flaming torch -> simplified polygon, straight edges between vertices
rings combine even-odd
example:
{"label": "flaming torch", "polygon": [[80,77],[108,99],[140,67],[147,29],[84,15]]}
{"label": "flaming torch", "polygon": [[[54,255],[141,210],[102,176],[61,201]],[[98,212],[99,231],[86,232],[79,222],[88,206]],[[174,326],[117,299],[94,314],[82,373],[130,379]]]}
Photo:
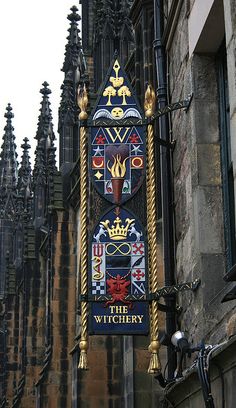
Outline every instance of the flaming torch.
{"label": "flaming torch", "polygon": [[116,204],[120,204],[122,195],[122,192],[124,181],[126,170],[126,162],[129,157],[126,157],[122,162],[122,158],[120,154],[116,154],[114,157],[114,155],[112,156],[114,161],[110,168],[110,165],[109,167],[110,160],[108,160],[107,165],[107,167],[112,176],[111,179],[113,191],[114,203]]}

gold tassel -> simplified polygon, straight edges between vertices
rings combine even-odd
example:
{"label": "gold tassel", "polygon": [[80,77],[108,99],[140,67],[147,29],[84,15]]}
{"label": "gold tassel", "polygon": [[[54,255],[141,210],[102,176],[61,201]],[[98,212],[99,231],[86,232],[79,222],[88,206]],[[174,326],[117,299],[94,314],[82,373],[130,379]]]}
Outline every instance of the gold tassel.
{"label": "gold tassel", "polygon": [[[86,295],[88,291],[87,268],[87,140],[86,129],[83,125],[80,129],[80,201],[81,223],[81,254],[80,258],[81,266],[80,270],[81,278],[81,294]],[[79,344],[80,348],[80,356],[78,368],[84,370],[88,369],[87,359],[88,341],[88,303],[85,301],[81,301],[81,340]],[[83,88],[79,87],[78,92],[78,104],[81,111],[79,115],[79,120],[86,120],[88,116],[86,111],[88,102],[88,98],[85,84]]]}
{"label": "gold tassel", "polygon": [[82,341],[79,343],[80,349],[80,355],[78,368],[81,369],[86,370],[88,369],[87,354],[88,342],[86,341]]}
{"label": "gold tassel", "polygon": [[150,361],[148,371],[149,374],[156,374],[161,371],[161,365],[158,353],[152,353],[150,359]]}
{"label": "gold tassel", "polygon": [[148,371],[149,374],[155,374],[161,371],[161,364],[159,356],[159,351],[160,345],[159,341],[154,340],[154,341],[151,342],[149,346],[149,350],[151,354],[149,366]]}
{"label": "gold tassel", "polygon": [[[148,239],[148,250],[149,272],[149,290],[154,293],[158,290],[157,269],[157,239],[156,222],[157,218],[156,197],[155,168],[155,158],[154,151],[155,147],[154,142],[154,132],[153,125],[149,123],[147,131],[147,217]],[[158,304],[156,300],[153,300],[150,306],[150,324],[151,342],[148,348],[151,354],[150,362],[148,370],[149,373],[154,374],[161,370],[161,365],[159,357],[159,351],[160,345],[158,339],[159,326],[158,315]],[[145,95],[145,101],[144,105],[146,117],[150,117],[153,115],[155,107],[155,93],[152,87],[148,85]]]}

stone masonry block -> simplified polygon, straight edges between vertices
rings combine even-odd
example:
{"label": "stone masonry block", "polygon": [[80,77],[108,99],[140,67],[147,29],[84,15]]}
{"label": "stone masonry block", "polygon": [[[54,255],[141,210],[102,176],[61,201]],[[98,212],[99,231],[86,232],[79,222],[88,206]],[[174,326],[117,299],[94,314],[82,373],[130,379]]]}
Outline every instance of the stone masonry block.
{"label": "stone masonry block", "polygon": [[203,297],[203,306],[210,304],[223,288],[224,284],[223,278],[225,269],[225,262],[223,254],[201,254],[201,286],[200,290],[202,291]]}
{"label": "stone masonry block", "polygon": [[221,166],[220,149],[220,145],[216,144],[201,144],[196,146],[197,151],[198,175],[199,185],[203,185],[220,186],[221,184]]}
{"label": "stone masonry block", "polygon": [[187,227],[186,223],[187,219],[186,202],[186,198],[185,189],[183,185],[178,198],[179,199],[175,202],[176,220],[176,236],[178,240],[180,239]]}
{"label": "stone masonry block", "polygon": [[91,377],[95,379],[98,379],[102,381],[106,381],[107,375],[107,373],[103,366],[97,366],[93,364],[90,368]]}
{"label": "stone masonry block", "polygon": [[104,349],[105,345],[104,342],[104,338],[100,336],[91,336],[90,341],[90,350],[93,350]]}
{"label": "stone masonry block", "polygon": [[214,101],[216,100],[218,95],[216,79],[215,59],[213,56],[199,55],[195,54],[192,60],[193,89],[194,97],[195,98],[204,100],[206,98],[210,99]]}
{"label": "stone masonry block", "polygon": [[107,386],[105,382],[94,379],[92,380],[94,381],[90,381],[86,384],[85,389],[86,387],[86,395],[90,396],[94,396],[98,398],[100,397],[101,398],[107,395]]}
{"label": "stone masonry block", "polygon": [[194,138],[196,143],[215,143],[219,142],[219,131],[218,114],[219,116],[218,107],[218,103],[217,99],[213,101],[210,94],[203,99],[194,97],[192,103],[193,112],[194,118],[193,116],[194,130]]}
{"label": "stone masonry block", "polygon": [[222,201],[222,195],[220,187],[216,186],[216,187],[210,186],[212,187],[197,187],[193,193],[194,219],[194,230],[195,234],[196,250],[202,253],[222,253],[224,249],[223,244],[223,224]]}

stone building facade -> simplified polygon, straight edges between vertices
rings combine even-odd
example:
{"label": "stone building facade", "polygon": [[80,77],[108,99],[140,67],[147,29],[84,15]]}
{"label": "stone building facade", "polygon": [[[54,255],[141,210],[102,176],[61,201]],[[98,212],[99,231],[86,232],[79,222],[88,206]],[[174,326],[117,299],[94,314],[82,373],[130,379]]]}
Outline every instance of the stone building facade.
{"label": "stone building facade", "polygon": [[[235,332],[234,270],[235,260],[235,144],[234,140],[235,106],[235,58],[233,51],[235,40],[235,2],[225,1],[201,1],[177,2],[164,2],[165,21],[163,35],[163,42],[168,60],[169,97],[171,101],[180,99],[189,94],[194,95],[188,111],[184,115],[179,112],[171,114],[172,139],[176,141],[173,156],[173,179],[175,223],[176,272],[175,277],[178,282],[192,280],[196,278],[201,279],[201,284],[195,293],[190,295],[186,293],[178,296],[178,303],[183,308],[178,318],[178,327],[185,332],[191,344],[199,344],[202,340],[209,344],[215,345],[223,343],[221,347],[212,352],[212,365],[210,375],[215,406],[233,407],[234,394],[232,380],[235,370],[235,365],[232,353],[235,348],[234,336]],[[193,368],[183,378],[167,391],[167,397],[172,404],[179,407],[204,406],[200,383]],[[191,360],[186,360],[186,368],[191,366]]]}
{"label": "stone building facade", "polygon": [[[234,390],[236,333],[235,304],[236,292],[235,253],[235,185],[236,147],[234,136],[236,125],[236,70],[235,55],[236,31],[236,6],[232,0],[82,0],[81,40],[78,25],[80,17],[74,5],[68,17],[70,24],[62,70],[64,75],[59,113],[59,171],[55,159],[55,138],[50,107],[50,86],[45,82],[41,90],[42,98],[36,135],[37,143],[34,168],[32,173],[27,138],[22,145],[23,153],[19,169],[15,150],[12,107],[7,107],[0,166],[0,239],[1,243],[0,304],[0,407],[90,407],[118,408],[123,407],[184,407],[205,406],[207,387],[194,360],[199,361],[201,351],[210,367],[208,371],[215,407],[234,408],[235,394]],[[160,300],[160,356],[163,368],[160,376],[147,374],[149,355],[148,348],[149,338],[144,336],[90,336],[87,371],[78,371],[80,328],[80,189],[79,166],[80,162],[77,94],[78,84],[86,84],[89,90],[89,111],[93,108],[96,95],[116,51],[119,55],[142,107],[146,84],[152,83],[157,92],[157,110],[191,96],[187,109],[177,109],[160,116],[155,122],[156,145],[155,149],[158,216],[156,225],[158,233],[158,272],[159,286],[175,286],[177,290]],[[89,198],[88,229],[92,232],[97,216],[107,209],[107,205],[88,183]],[[181,355],[180,347],[174,348],[170,340],[176,330],[184,332],[189,343]],[[144,187],[138,193],[136,202],[131,202],[130,207],[143,219]],[[194,291],[180,291],[178,284],[200,280]],[[213,345],[204,349],[204,343]],[[192,347],[200,349],[190,353]]]}

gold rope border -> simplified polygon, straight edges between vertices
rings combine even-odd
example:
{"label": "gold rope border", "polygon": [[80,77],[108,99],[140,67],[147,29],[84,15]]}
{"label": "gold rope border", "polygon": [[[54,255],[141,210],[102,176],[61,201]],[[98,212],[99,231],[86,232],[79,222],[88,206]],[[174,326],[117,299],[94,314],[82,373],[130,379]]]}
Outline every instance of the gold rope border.
{"label": "gold rope border", "polygon": [[[156,223],[157,219],[156,196],[155,164],[155,155],[154,151],[155,147],[154,140],[154,132],[153,125],[149,124],[147,130],[147,217],[148,239],[148,250],[149,272],[149,286],[150,292],[156,292],[158,289],[157,264],[157,236]],[[158,338],[159,327],[158,310],[158,302],[153,299],[150,309],[150,325],[151,341],[149,347],[149,351],[151,352],[151,356],[148,371],[151,374],[155,374],[161,370],[161,365],[159,355],[160,344]],[[145,95],[145,100],[144,104],[145,114],[147,118],[152,116],[154,112],[156,98],[155,93],[152,87],[148,85]]]}
{"label": "gold rope border", "polygon": [[[83,125],[80,129],[80,211],[81,233],[81,253],[80,258],[81,266],[80,270],[81,288],[81,295],[86,295],[88,290],[87,267],[88,269],[87,260],[87,138],[86,129]],[[81,339],[79,344],[80,350],[80,356],[78,368],[84,370],[88,369],[87,357],[88,343],[88,303],[85,301],[81,301]],[[81,111],[79,115],[79,120],[86,120],[88,116],[86,111],[88,102],[88,97],[85,84],[84,87],[78,87],[78,104]]]}

